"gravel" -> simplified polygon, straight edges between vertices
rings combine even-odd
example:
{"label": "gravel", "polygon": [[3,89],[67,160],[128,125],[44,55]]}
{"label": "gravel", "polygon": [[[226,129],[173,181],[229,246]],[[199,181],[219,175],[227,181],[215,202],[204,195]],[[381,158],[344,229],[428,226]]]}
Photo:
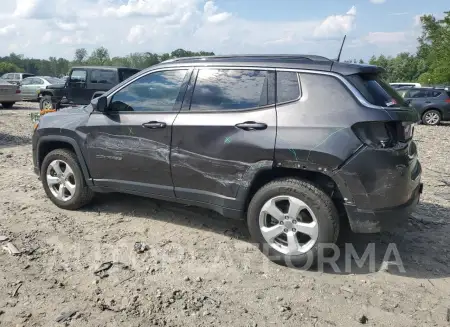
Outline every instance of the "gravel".
{"label": "gravel", "polygon": [[[370,271],[367,264],[359,268],[354,262],[352,271],[345,271],[343,254],[337,263],[340,273],[327,269],[319,272],[289,269],[269,262],[250,242],[243,222],[226,219],[206,210],[126,195],[110,194],[98,195],[91,205],[79,211],[64,211],[53,205],[46,197],[32,169],[31,138],[32,125],[30,113],[39,111],[36,103],[19,103],[13,110],[0,110],[0,235],[7,237],[23,254],[15,257],[0,249],[0,326],[52,326],[65,324],[72,326],[212,326],[359,326],[363,324],[381,326],[448,326],[448,314],[450,306],[450,186],[450,124],[435,127],[417,126],[415,136],[423,168],[424,194],[418,209],[405,228],[378,235],[349,235],[348,239],[361,256],[369,242],[375,245],[375,272]],[[390,265],[380,269],[389,243],[395,243],[404,266],[404,272]],[[113,262],[105,278],[96,277],[93,272],[104,262]],[[135,242],[141,242],[149,247],[145,252],[135,253]],[[13,296],[18,285],[22,285],[19,292]]]}

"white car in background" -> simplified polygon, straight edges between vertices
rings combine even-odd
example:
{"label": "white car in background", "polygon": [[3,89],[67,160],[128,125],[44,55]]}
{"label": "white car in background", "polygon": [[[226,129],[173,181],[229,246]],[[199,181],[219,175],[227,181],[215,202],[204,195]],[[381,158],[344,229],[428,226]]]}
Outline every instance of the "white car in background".
{"label": "white car in background", "polygon": [[413,88],[418,88],[422,87],[420,83],[410,83],[407,82],[403,83],[390,83],[390,84],[394,89],[403,88],[408,88],[406,87]]}
{"label": "white car in background", "polygon": [[29,101],[35,101],[39,100],[40,89],[45,89],[49,85],[60,84],[64,84],[65,82],[64,80],[53,77],[45,76],[35,76],[29,77],[24,79],[20,84],[22,100]]}
{"label": "white car in background", "polygon": [[21,92],[18,85],[10,83],[9,82],[5,80],[0,78],[0,104],[2,105],[3,109],[8,109],[12,108],[15,103],[16,102],[21,101],[21,96],[20,94]]}

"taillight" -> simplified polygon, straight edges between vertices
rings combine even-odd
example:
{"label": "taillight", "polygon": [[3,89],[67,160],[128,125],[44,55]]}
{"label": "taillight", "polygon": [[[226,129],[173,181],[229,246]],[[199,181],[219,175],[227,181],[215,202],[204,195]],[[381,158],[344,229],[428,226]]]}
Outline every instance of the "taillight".
{"label": "taillight", "polygon": [[18,94],[22,93],[21,92],[20,88],[19,90],[18,88],[15,93]]}
{"label": "taillight", "polygon": [[445,100],[446,103],[450,103],[450,98],[449,98]]}
{"label": "taillight", "polygon": [[352,128],[357,137],[366,145],[377,148],[392,148],[400,142],[405,143],[413,137],[414,129],[414,124],[410,122],[399,122],[393,121],[391,122],[363,122],[353,125]]}

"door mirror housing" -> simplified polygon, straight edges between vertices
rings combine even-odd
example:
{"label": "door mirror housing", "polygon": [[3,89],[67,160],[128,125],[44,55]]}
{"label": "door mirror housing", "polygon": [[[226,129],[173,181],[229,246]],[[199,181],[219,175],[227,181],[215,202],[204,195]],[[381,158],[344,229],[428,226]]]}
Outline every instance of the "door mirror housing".
{"label": "door mirror housing", "polygon": [[107,98],[103,96],[100,97],[96,98],[95,98],[91,100],[91,105],[93,106],[94,110],[101,112],[106,112],[107,110],[108,105],[107,102]]}

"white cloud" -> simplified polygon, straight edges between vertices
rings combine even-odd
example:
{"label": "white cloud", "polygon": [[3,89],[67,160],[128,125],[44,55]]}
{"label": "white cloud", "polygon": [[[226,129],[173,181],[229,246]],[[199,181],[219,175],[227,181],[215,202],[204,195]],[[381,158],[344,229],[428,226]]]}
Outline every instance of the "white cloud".
{"label": "white cloud", "polygon": [[94,37],[90,35],[84,31],[76,31],[75,33],[68,35],[63,36],[60,40],[58,44],[65,45],[72,45],[81,46],[92,45],[96,45],[99,43],[98,42],[102,41],[102,35],[98,35]]}
{"label": "white cloud", "polygon": [[386,0],[370,0],[371,3],[376,4],[382,4],[386,2]]}
{"label": "white cloud", "polygon": [[55,24],[60,30],[65,31],[75,31],[87,28],[88,26],[87,22],[81,21],[83,22],[77,22],[79,21],[73,22],[67,22],[60,20],[55,20]]}
{"label": "white cloud", "polygon": [[403,42],[407,40],[407,33],[405,32],[371,32],[364,38],[368,43],[372,44],[381,45],[394,44]]}
{"label": "white cloud", "polygon": [[108,16],[126,17],[131,16],[146,16],[163,17],[168,16],[172,14],[174,10],[192,10],[196,7],[198,0],[129,0],[126,4],[116,7],[113,5],[105,9],[104,13]]}
{"label": "white cloud", "polygon": [[232,16],[232,14],[228,12],[217,12],[219,11],[217,5],[216,7],[213,1],[207,1],[204,6],[204,12],[208,21],[212,23],[219,23],[224,21],[228,19]]}
{"label": "white cloud", "polygon": [[16,26],[15,24],[11,24],[3,27],[0,27],[0,36],[7,36],[11,34],[12,32],[16,30]]}
{"label": "white cloud", "polygon": [[319,37],[333,37],[342,35],[342,34],[350,32],[353,29],[357,11],[355,5],[344,15],[335,15],[329,16],[316,28],[314,32],[314,36]]}
{"label": "white cloud", "polygon": [[144,26],[142,25],[136,25],[132,27],[131,28],[127,37],[127,41],[130,43],[141,44],[145,42],[146,36],[146,31]]}

